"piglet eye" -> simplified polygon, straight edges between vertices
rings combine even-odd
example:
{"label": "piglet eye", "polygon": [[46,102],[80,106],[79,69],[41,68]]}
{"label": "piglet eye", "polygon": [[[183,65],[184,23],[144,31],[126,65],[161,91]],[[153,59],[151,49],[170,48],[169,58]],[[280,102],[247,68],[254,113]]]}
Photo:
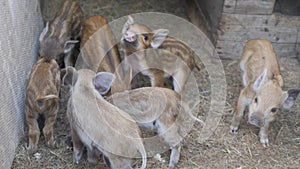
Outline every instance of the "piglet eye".
{"label": "piglet eye", "polygon": [[143,34],[145,42],[146,41],[148,40],[148,35],[147,34]]}
{"label": "piglet eye", "polygon": [[254,100],[255,103],[259,102],[258,101],[257,96]]}
{"label": "piglet eye", "polygon": [[271,111],[273,113],[275,113],[277,110],[277,108],[272,108]]}

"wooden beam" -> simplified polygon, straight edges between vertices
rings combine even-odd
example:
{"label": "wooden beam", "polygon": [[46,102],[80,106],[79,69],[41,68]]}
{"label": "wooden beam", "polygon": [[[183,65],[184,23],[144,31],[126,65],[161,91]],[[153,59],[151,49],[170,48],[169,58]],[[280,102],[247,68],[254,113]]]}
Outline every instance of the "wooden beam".
{"label": "wooden beam", "polygon": [[275,0],[237,0],[235,9],[235,13],[244,14],[272,14],[275,3]]}
{"label": "wooden beam", "polygon": [[275,4],[276,0],[224,0],[224,4],[223,11],[224,13],[239,14],[253,14],[255,15],[260,14],[272,14]]}
{"label": "wooden beam", "polygon": [[[219,40],[218,39],[216,48],[217,50],[218,55],[219,53],[220,58],[227,59],[240,59],[244,45],[247,41],[225,41]],[[300,47],[299,43],[297,46],[295,43],[272,43],[273,47],[275,52],[278,57],[297,57],[297,49],[298,47],[298,52],[300,52]]]}

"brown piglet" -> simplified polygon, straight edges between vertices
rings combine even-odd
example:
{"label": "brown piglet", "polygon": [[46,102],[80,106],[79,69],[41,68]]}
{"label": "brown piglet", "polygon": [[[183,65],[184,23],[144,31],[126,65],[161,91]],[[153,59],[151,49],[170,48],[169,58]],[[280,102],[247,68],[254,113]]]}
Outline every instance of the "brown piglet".
{"label": "brown piglet", "polygon": [[45,124],[43,129],[43,133],[48,146],[54,147],[53,126],[56,119],[56,115],[58,111],[58,100],[60,88],[60,74],[59,67],[55,60],[56,59],[47,60],[44,58],[40,58],[37,62],[32,69],[28,79],[25,91],[25,111],[26,119],[29,129],[29,137],[28,152],[33,153],[37,150],[37,146],[39,139],[40,135],[40,131],[37,120],[41,114],[45,117]]}
{"label": "brown piglet", "polygon": [[102,16],[92,16],[85,20],[83,24],[83,28],[81,44],[81,55],[76,64],[76,69],[83,68],[87,68],[97,72],[103,71],[104,72],[109,72],[114,73],[117,67],[121,61],[120,55],[117,47],[115,41],[113,33],[108,23],[107,19]]}
{"label": "brown piglet", "polygon": [[73,49],[79,43],[79,39],[81,35],[82,24],[83,18],[83,13],[79,4],[76,0],[64,0],[62,5],[56,14],[54,19],[50,22],[51,23],[47,22],[45,27],[40,35],[39,39],[40,43],[40,50],[39,52],[41,57],[46,57],[50,58],[55,57],[61,69],[67,66],[74,66],[77,57]]}
{"label": "brown piglet", "polygon": [[129,16],[127,21],[124,25],[122,31],[121,48],[124,53],[125,57],[124,59],[127,65],[131,65],[133,70],[133,75],[140,72],[145,75],[149,77],[151,82],[151,86],[159,87],[163,87],[164,82],[164,78],[172,76],[173,82],[173,86],[174,90],[178,93],[182,92],[192,70],[195,66],[200,71],[200,67],[197,65],[195,60],[196,56],[194,52],[183,42],[173,37],[167,35],[170,33],[167,29],[150,30],[147,26],[134,22],[133,18]]}

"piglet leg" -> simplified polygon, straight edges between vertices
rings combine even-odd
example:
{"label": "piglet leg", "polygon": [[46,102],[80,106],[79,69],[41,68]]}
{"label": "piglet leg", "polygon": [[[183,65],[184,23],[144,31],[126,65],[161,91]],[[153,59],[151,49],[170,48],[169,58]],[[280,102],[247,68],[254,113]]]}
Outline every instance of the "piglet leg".
{"label": "piglet leg", "polygon": [[87,148],[87,158],[88,162],[95,165],[96,163],[97,165],[98,157],[101,155],[96,151],[98,150],[94,149]]}
{"label": "piglet leg", "polygon": [[250,103],[251,99],[247,98],[246,94],[247,90],[246,88],[245,88],[241,90],[237,105],[232,121],[230,128],[230,132],[233,133],[237,133],[238,128],[241,120],[244,114],[244,111],[246,107]]}
{"label": "piglet leg", "polygon": [[72,140],[73,144],[73,151],[74,151],[73,155],[74,155],[73,157],[74,163],[78,164],[80,159],[81,159],[83,152],[83,144],[80,139],[77,133],[71,125]]}
{"label": "piglet leg", "polygon": [[44,117],[46,117],[45,121],[45,125],[43,129],[43,133],[44,135],[48,146],[53,148],[55,147],[55,143],[53,135],[53,127],[56,119],[57,109],[52,113],[48,114]]}
{"label": "piglet leg", "polygon": [[164,78],[163,76],[164,74],[165,73],[159,70],[153,70],[153,71],[148,73],[149,78],[150,76],[151,86],[159,87],[163,87],[164,82]]}
{"label": "piglet leg", "polygon": [[268,147],[269,145],[268,135],[269,123],[267,123],[262,127],[260,128],[259,137],[260,135],[260,140],[261,144],[265,147]]}
{"label": "piglet leg", "polygon": [[175,168],[175,167],[179,160],[180,156],[181,147],[180,142],[178,145],[171,147],[171,152],[169,165],[168,169],[172,169]]}
{"label": "piglet leg", "polygon": [[37,145],[39,140],[40,132],[37,121],[37,118],[36,113],[30,113],[27,107],[26,109],[25,107],[26,119],[29,129],[29,141],[27,149],[31,155],[33,153],[37,150]]}

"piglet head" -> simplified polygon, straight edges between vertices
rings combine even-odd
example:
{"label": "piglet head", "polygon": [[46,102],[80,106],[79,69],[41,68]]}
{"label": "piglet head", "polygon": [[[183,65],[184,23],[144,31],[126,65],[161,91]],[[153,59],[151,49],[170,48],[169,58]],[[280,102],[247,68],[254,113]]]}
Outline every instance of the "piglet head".
{"label": "piglet head", "polygon": [[64,34],[58,35],[54,33],[58,32],[54,30],[56,29],[52,27],[51,26],[48,21],[45,27],[40,35],[39,40],[40,44],[40,48],[39,52],[40,56],[45,58],[49,60],[54,59],[58,60],[62,59],[63,61],[64,56],[70,52],[75,46],[79,41],[77,40],[73,40],[67,39],[62,36]]}
{"label": "piglet head", "polygon": [[252,101],[249,106],[249,116],[248,121],[249,123],[259,127],[264,127],[264,125],[274,120],[275,116],[275,115],[281,107],[288,109],[289,108],[293,105],[300,91],[300,89],[291,89],[288,91],[283,91],[279,85],[277,80],[271,80],[266,78],[267,74],[267,69],[265,69],[262,73],[257,79],[253,85],[253,90],[255,91],[255,95]]}
{"label": "piglet head", "polygon": [[128,15],[128,19],[127,21],[124,25],[122,31],[122,38],[121,40],[123,44],[125,44],[126,49],[127,48],[133,48],[136,50],[151,48],[158,48],[163,42],[167,36],[169,32],[167,29],[160,29],[152,31],[146,26],[141,24],[135,23],[132,17]]}

